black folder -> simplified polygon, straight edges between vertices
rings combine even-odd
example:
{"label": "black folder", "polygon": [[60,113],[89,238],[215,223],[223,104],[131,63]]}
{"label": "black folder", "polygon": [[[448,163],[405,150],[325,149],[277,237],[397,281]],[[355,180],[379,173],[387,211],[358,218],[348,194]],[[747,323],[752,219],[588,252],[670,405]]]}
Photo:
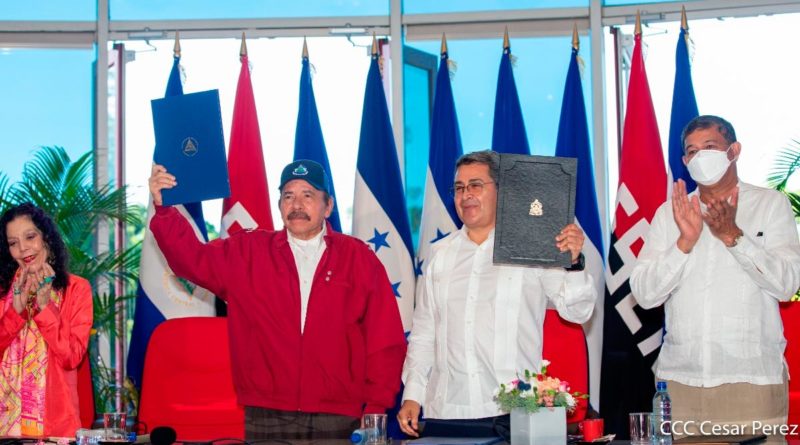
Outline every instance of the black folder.
{"label": "black folder", "polygon": [[571,267],[571,252],[561,252],[556,246],[555,236],[568,224],[574,222],[577,164],[577,158],[501,154],[493,263],[532,266]]}

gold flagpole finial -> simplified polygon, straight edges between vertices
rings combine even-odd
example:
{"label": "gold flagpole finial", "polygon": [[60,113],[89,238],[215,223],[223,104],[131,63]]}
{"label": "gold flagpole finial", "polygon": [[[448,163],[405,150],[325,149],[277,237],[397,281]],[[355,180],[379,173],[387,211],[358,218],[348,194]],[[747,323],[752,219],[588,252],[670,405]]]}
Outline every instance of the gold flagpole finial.
{"label": "gold flagpole finial", "polygon": [[685,6],[682,5],[681,14],[681,28],[686,31],[688,31],[689,30],[687,17],[686,14]]}
{"label": "gold flagpole finial", "polygon": [[376,34],[374,31],[373,33],[372,47],[371,52],[372,56],[377,56],[378,54],[378,45],[377,41]]}
{"label": "gold flagpole finial", "polygon": [[510,42],[508,29],[507,25],[505,28],[503,42],[503,49],[509,49],[510,47]]}
{"label": "gold flagpole finial", "polygon": [[180,57],[181,55],[181,50],[179,36],[179,31],[175,31],[175,36],[174,49],[173,49],[175,58],[176,57]]}
{"label": "gold flagpole finial", "polygon": [[307,59],[309,58],[309,54],[308,49],[306,36],[304,36],[302,52],[302,58]]}
{"label": "gold flagpole finial", "polygon": [[247,52],[246,41],[245,32],[242,32],[241,42],[240,51],[240,57],[245,57],[247,56]]}
{"label": "gold flagpole finial", "polygon": [[441,43],[441,54],[447,53],[448,52],[446,38],[445,33],[443,33]]}
{"label": "gold flagpole finial", "polygon": [[575,22],[573,26],[572,45],[572,46],[575,51],[579,51],[580,41],[579,39],[577,27],[577,23]]}
{"label": "gold flagpole finial", "polygon": [[641,11],[637,10],[635,26],[634,35],[640,35],[642,34],[642,30],[640,12]]}

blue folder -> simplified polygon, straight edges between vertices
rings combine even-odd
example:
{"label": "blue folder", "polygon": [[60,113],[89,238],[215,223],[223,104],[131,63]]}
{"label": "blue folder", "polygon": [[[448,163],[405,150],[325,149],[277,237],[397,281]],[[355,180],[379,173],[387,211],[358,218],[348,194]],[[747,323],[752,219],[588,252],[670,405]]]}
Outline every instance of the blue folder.
{"label": "blue folder", "polygon": [[174,188],[162,190],[163,205],[175,205],[228,197],[230,193],[218,89],[201,92],[168,97],[151,101],[156,145],[154,155],[154,161],[164,166],[168,172],[176,177],[177,184]]}

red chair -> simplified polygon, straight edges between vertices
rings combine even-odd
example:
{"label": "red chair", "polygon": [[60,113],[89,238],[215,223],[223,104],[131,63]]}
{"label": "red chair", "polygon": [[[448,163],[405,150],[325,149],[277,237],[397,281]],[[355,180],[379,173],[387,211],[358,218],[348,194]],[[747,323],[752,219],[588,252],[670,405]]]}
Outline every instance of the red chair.
{"label": "red chair", "polygon": [[88,352],[77,368],[77,386],[79,402],[79,414],[81,426],[83,428],[91,429],[96,416],[94,398],[94,393],[89,355]]}
{"label": "red chair", "polygon": [[244,410],[237,402],[232,382],[228,339],[227,318],[219,317],[190,317],[168,320],[158,326],[152,334],[146,353],[139,410],[139,420],[151,430],[158,426],[169,426],[175,429],[178,441],[207,441],[220,438],[244,439]]}
{"label": "red chair", "polygon": [[783,322],[784,331],[784,335],[787,341],[785,353],[785,357],[788,364],[790,377],[792,377],[789,381],[789,401],[788,424],[793,425],[800,424],[800,302],[781,303],[781,314]]}
{"label": "red chair", "polygon": [[[588,390],[588,354],[584,331],[580,325],[563,320],[553,308],[546,311],[543,329],[543,346],[542,357],[552,362],[548,368],[548,375],[567,381],[570,385],[571,393],[576,391],[586,394]],[[567,422],[572,423],[579,422],[585,418],[588,407],[588,399],[579,399],[578,405],[572,414],[568,415]]]}

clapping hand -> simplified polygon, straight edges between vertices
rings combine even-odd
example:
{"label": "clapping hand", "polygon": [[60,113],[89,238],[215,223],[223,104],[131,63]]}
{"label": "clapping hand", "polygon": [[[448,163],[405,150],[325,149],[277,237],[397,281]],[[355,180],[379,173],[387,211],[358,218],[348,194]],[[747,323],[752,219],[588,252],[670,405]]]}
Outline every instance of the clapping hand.
{"label": "clapping hand", "polygon": [[702,231],[703,225],[703,216],[700,209],[700,204],[698,196],[696,195],[689,199],[687,194],[685,182],[681,179],[673,184],[672,202],[673,216],[680,233],[677,243],[677,247],[684,253],[689,253],[697,242]]}
{"label": "clapping hand", "polygon": [[738,206],[738,194],[739,190],[736,186],[729,197],[725,198],[714,199],[707,203],[707,211],[703,215],[703,219],[708,226],[712,234],[723,242],[727,246],[732,246],[735,239],[742,235],[742,231],[737,225],[735,219]]}

